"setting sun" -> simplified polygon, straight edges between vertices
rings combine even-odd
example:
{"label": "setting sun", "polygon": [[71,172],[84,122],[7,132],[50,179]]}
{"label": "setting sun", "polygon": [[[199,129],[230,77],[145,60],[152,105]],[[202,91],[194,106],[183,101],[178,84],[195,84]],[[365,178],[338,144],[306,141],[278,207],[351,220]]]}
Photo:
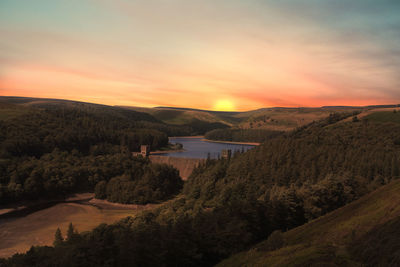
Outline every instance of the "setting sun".
{"label": "setting sun", "polygon": [[222,100],[218,100],[214,105],[213,109],[217,111],[235,111],[235,106],[233,102],[229,100],[223,99]]}

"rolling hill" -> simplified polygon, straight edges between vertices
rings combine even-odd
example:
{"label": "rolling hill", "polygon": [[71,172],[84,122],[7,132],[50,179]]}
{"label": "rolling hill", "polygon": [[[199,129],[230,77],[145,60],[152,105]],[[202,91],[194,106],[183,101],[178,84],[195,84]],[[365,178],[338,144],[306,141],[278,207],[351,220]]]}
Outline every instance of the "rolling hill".
{"label": "rolling hill", "polygon": [[366,106],[362,107],[342,106],[332,106],[312,108],[287,108],[283,107],[265,108],[255,110],[240,112],[224,112],[204,110],[184,108],[168,107],[143,108],[141,107],[125,107],[125,108],[147,113],[166,123],[177,125],[184,125],[191,124],[194,120],[212,123],[218,123],[229,126],[235,129],[260,129],[278,131],[289,131],[294,129],[322,119],[327,117],[333,113],[358,113],[360,118],[378,111],[386,111],[390,112],[394,109],[398,109],[398,105],[386,105],[384,106]]}
{"label": "rolling hill", "polygon": [[[132,152],[139,151],[141,145],[148,145],[154,150],[168,147],[168,135],[188,135],[190,131],[180,126],[167,125],[148,114],[116,107],[71,101],[47,99],[19,98],[15,97],[0,97],[0,205],[13,205],[22,201],[59,198],[67,194],[82,191],[93,191],[96,185],[102,181],[103,187],[112,177],[117,177],[112,184],[116,187],[120,183],[129,188],[143,187],[133,183],[141,179],[145,186],[139,190],[141,195],[149,196],[153,193],[145,192],[151,182],[143,180],[161,176],[175,177],[179,184],[177,189],[182,188],[178,173],[167,173],[175,170],[149,164],[148,160],[133,157]],[[137,201],[138,197],[133,200],[129,200],[132,190],[126,192],[124,202]],[[156,199],[164,193],[158,190]],[[167,179],[155,183],[166,184]],[[122,196],[119,191],[115,195]]]}
{"label": "rolling hill", "polygon": [[221,262],[216,266],[398,266],[400,262],[400,245],[398,241],[400,237],[400,181],[396,180],[363,197],[358,200],[299,227],[293,229],[282,234],[283,246],[275,250],[271,250],[271,239],[261,242],[248,251],[237,254]]}

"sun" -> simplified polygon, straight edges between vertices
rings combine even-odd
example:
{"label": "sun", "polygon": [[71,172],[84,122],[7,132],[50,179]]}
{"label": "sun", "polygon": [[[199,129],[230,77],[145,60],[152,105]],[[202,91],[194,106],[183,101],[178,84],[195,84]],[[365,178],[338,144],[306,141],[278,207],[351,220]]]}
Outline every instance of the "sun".
{"label": "sun", "polygon": [[214,105],[213,109],[217,111],[233,111],[235,110],[235,106],[233,102],[229,100],[225,99],[220,99],[222,100],[217,100]]}

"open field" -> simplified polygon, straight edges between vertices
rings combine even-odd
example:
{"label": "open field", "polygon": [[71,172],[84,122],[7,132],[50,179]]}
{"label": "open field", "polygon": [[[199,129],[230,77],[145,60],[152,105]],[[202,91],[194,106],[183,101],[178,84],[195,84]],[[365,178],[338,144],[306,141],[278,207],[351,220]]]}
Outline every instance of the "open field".
{"label": "open field", "polygon": [[310,123],[321,119],[327,117],[332,111],[328,109],[320,108],[272,108],[270,109],[259,109],[261,110],[247,112],[239,116],[248,116],[248,118],[244,121],[239,124],[238,127],[244,129],[264,129],[280,131],[288,131],[293,129]]}
{"label": "open field", "polygon": [[[396,110],[396,112],[400,112],[400,107],[395,107],[397,108],[376,108],[372,109],[364,110],[359,114],[357,116],[358,119],[372,116],[370,119],[375,120],[379,120],[380,115],[371,115],[374,114],[382,114],[382,111],[386,118],[388,114],[389,113],[393,114],[393,111]],[[352,119],[352,117],[350,117],[344,120],[342,121],[344,122],[353,120]],[[396,115],[400,117],[400,113]],[[391,118],[392,116],[394,116],[389,114]]]}
{"label": "open field", "polygon": [[365,116],[365,118],[372,121],[383,122],[391,122],[400,123],[400,109],[399,109],[395,111],[397,112],[389,111],[379,111]]}
{"label": "open field", "polygon": [[24,217],[7,219],[0,221],[0,257],[7,257],[19,252],[24,252],[29,249],[32,245],[52,245],[55,231],[59,226],[64,236],[70,222],[81,232],[90,230],[102,223],[110,224],[128,216],[134,215],[142,209],[154,207],[151,205],[143,206],[140,209],[137,204],[135,206],[110,203],[103,201],[97,201],[95,200],[90,202],[81,204],[75,203],[61,203],[46,209],[40,210]]}

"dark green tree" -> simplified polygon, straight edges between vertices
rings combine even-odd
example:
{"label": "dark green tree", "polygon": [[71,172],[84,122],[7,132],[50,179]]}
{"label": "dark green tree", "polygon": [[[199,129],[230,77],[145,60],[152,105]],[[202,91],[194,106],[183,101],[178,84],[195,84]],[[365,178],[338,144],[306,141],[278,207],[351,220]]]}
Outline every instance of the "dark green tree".
{"label": "dark green tree", "polygon": [[57,228],[56,232],[55,233],[55,238],[53,243],[54,247],[60,246],[63,242],[64,241],[60,228]]}
{"label": "dark green tree", "polygon": [[74,227],[72,223],[70,222],[69,226],[68,227],[66,239],[67,242],[69,242],[73,241],[75,237],[77,234],[77,232]]}
{"label": "dark green tree", "polygon": [[106,192],[107,182],[105,181],[101,181],[96,184],[94,192],[95,194],[95,198],[100,199],[105,199],[107,196]]}

